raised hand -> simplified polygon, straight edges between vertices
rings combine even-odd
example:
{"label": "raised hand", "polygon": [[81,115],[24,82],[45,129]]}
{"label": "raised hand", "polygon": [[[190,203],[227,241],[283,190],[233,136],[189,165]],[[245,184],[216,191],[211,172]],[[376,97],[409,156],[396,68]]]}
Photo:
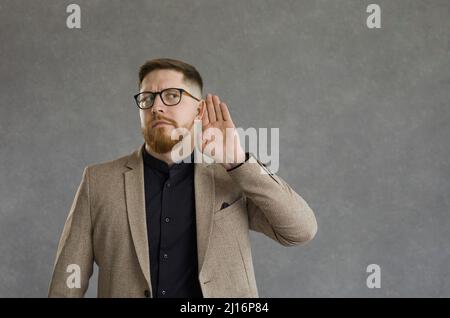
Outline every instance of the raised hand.
{"label": "raised hand", "polygon": [[214,161],[222,164],[225,169],[230,169],[245,160],[245,153],[241,146],[238,134],[235,126],[231,118],[227,105],[221,101],[219,97],[215,95],[208,94],[203,103],[205,103],[205,110],[202,119],[202,132],[201,151],[208,156],[214,159]]}

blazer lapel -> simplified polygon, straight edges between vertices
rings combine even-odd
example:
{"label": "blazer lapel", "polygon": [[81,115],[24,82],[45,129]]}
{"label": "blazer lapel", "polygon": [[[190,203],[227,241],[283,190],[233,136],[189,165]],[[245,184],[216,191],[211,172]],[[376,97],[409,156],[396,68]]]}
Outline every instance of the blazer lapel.
{"label": "blazer lapel", "polygon": [[214,170],[212,164],[199,163],[195,164],[194,173],[195,201],[196,211],[197,243],[199,274],[203,267],[206,251],[207,251],[213,224],[212,219],[215,197]]}
{"label": "blazer lapel", "polygon": [[125,173],[125,187],[126,203],[130,228],[134,245],[141,269],[148,284],[151,289],[149,250],[148,243],[146,219],[145,206],[145,199],[144,174],[142,152],[144,145],[142,145],[139,150],[136,150],[129,158],[126,166],[132,169],[126,172]]}
{"label": "blazer lapel", "polygon": [[[145,204],[144,169],[143,164],[142,153],[144,144],[132,154],[131,154],[126,165],[132,170],[125,172],[125,187],[126,203],[130,228],[134,245],[141,269],[151,289],[150,270],[150,264],[147,232]],[[212,218],[215,199],[214,176],[213,164],[203,163],[195,163],[194,170],[195,204],[196,209],[197,245],[199,273],[201,272],[209,242],[213,224]],[[204,155],[201,155],[203,159],[204,161]]]}

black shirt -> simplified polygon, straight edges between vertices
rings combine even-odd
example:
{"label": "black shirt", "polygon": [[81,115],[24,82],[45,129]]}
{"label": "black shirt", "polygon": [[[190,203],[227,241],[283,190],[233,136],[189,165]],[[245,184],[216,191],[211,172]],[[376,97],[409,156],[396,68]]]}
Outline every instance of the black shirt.
{"label": "black shirt", "polygon": [[145,194],[147,229],[150,258],[151,283],[154,298],[170,297],[175,298],[193,298],[202,297],[198,274],[195,203],[194,180],[194,167],[193,152],[191,156],[191,163],[175,163],[170,167],[164,162],[150,155],[143,146]]}

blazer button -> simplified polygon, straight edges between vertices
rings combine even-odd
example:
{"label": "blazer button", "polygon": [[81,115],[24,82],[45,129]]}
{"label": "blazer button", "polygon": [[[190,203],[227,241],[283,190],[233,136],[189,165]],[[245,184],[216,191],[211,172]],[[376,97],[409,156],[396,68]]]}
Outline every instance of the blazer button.
{"label": "blazer button", "polygon": [[144,293],[145,297],[148,298],[150,297],[150,291],[149,290],[145,290]]}

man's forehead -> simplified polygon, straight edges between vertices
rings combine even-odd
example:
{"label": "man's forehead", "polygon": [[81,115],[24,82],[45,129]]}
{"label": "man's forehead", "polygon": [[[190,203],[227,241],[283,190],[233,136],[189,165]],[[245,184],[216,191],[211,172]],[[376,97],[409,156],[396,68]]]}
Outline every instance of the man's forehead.
{"label": "man's forehead", "polygon": [[183,88],[187,89],[188,88],[183,80],[183,73],[172,70],[157,70],[151,72],[145,76],[142,82],[141,87],[141,91],[147,90],[148,91],[159,91],[166,88],[174,87],[179,88]]}

